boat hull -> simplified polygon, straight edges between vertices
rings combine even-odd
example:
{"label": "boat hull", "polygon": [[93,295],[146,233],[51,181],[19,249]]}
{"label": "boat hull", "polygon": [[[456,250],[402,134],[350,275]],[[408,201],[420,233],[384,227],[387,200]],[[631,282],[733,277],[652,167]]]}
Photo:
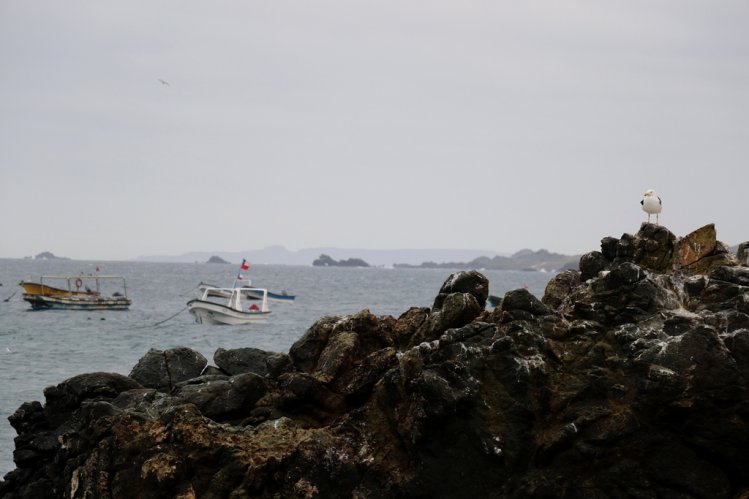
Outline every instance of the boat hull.
{"label": "boat hull", "polygon": [[30,295],[39,295],[55,297],[77,297],[94,296],[96,293],[84,291],[75,291],[62,289],[42,284],[23,281],[21,285],[26,293]]}
{"label": "boat hull", "polygon": [[122,297],[110,298],[103,298],[94,296],[76,297],[46,296],[26,293],[22,298],[29,303],[30,303],[32,310],[50,310],[54,309],[59,310],[128,310],[132,302],[130,299]]}
{"label": "boat hull", "polygon": [[188,310],[194,317],[196,323],[201,324],[228,325],[240,325],[266,322],[269,311],[245,312],[220,304],[198,299],[188,301],[187,306]]}

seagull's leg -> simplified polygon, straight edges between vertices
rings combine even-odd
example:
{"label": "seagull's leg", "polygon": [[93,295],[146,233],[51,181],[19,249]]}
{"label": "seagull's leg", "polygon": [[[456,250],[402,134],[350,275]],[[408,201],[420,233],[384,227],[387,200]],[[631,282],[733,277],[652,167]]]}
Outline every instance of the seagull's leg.
{"label": "seagull's leg", "polygon": [[659,225],[659,213],[657,213],[656,216],[656,225]]}

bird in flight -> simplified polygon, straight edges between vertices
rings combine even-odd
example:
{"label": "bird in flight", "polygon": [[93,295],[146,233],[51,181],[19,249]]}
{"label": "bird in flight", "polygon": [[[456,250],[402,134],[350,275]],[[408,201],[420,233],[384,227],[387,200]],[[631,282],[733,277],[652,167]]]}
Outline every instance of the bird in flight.
{"label": "bird in flight", "polygon": [[660,198],[653,189],[649,189],[644,193],[644,197],[641,201],[642,208],[648,215],[648,223],[650,223],[650,218],[652,214],[656,214],[656,224],[659,225],[659,215],[662,209],[662,203]]}
{"label": "bird in flight", "polygon": [[160,78],[157,80],[163,84],[163,85],[170,86],[169,82],[167,82],[167,81]]}

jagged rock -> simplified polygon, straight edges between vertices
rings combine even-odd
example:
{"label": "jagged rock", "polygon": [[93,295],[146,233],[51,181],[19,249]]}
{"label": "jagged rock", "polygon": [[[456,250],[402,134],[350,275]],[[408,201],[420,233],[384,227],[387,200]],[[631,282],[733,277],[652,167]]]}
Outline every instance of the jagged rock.
{"label": "jagged rock", "polygon": [[336,324],[341,319],[337,317],[326,317],[319,320],[309,328],[301,338],[293,344],[289,351],[289,355],[293,365],[297,369],[304,372],[310,372],[315,368],[318,358],[325,347]]}
{"label": "jagged rock", "polygon": [[50,427],[56,426],[80,406],[83,401],[91,399],[102,399],[113,398],[123,391],[142,387],[137,381],[117,373],[96,372],[98,373],[88,373],[75,376],[57,385],[51,386],[44,389],[44,394],[46,402],[44,408]]}
{"label": "jagged rock", "polygon": [[601,252],[604,257],[609,261],[613,261],[617,257],[619,244],[619,239],[610,236],[602,239],[601,242]]}
{"label": "jagged rock", "polygon": [[549,309],[537,298],[526,289],[519,289],[506,293],[502,301],[500,308],[502,315],[502,320],[508,322],[514,320],[533,320],[536,316],[547,315],[550,313]]}
{"label": "jagged rock", "polygon": [[749,242],[744,242],[739,244],[736,255],[737,256],[737,260],[739,264],[745,266],[749,266]]}
{"label": "jagged rock", "polygon": [[309,413],[308,417],[325,420],[329,418],[331,413],[335,414],[344,411],[346,407],[343,396],[334,392],[313,376],[308,373],[284,373],[278,380],[280,408],[289,411],[298,413],[305,410]]}
{"label": "jagged rock", "polygon": [[725,266],[732,266],[738,263],[735,256],[729,253],[723,244],[719,242],[716,245],[716,253],[707,256],[682,269],[683,270],[691,274],[698,274],[707,275],[715,268]]}
{"label": "jagged rock", "polygon": [[635,263],[647,269],[665,273],[673,270],[673,263],[677,238],[676,236],[663,226],[647,223],[643,223],[640,230],[637,235],[635,252],[633,256]]}
{"label": "jagged rock", "polygon": [[602,252],[595,251],[584,254],[579,260],[580,278],[581,280],[586,281],[598,275],[602,271],[608,268],[610,264],[610,261],[606,259]]}
{"label": "jagged rock", "polygon": [[263,376],[250,372],[229,377],[217,376],[205,376],[181,383],[175,388],[174,397],[195,405],[200,410],[202,414],[216,421],[222,421],[247,417],[257,401],[266,393],[268,389]]}
{"label": "jagged rock", "polygon": [[447,296],[453,293],[469,293],[474,297],[482,309],[485,307],[489,292],[489,283],[485,276],[476,271],[460,271],[450,275],[443,284],[435,300],[432,308],[438,310],[442,308],[443,303]]}
{"label": "jagged rock", "polygon": [[188,348],[181,347],[162,351],[152,348],[143,356],[133,368],[129,376],[144,387],[157,389],[157,390],[169,392],[179,383],[199,376],[207,364],[206,358],[200,353]]}
{"label": "jagged rock", "polygon": [[457,292],[449,294],[445,297],[440,310],[441,318],[441,326],[443,330],[453,328],[460,327],[469,323],[479,316],[484,309],[484,305],[476,299],[474,294]]}
{"label": "jagged rock", "polygon": [[[637,240],[635,236],[625,233],[616,242],[614,249],[614,258],[611,260],[615,263],[620,263],[626,261],[634,261],[634,257],[636,249]],[[612,244],[611,240],[607,240],[608,245]],[[609,251],[602,251],[605,255]],[[604,250],[603,246],[601,250]]]}
{"label": "jagged rock", "polygon": [[574,296],[574,314],[581,318],[598,321],[602,324],[611,325],[637,321],[659,309],[671,310],[679,307],[680,303],[671,287],[671,283],[666,281],[661,282],[652,277],[642,268],[632,263],[625,262],[591,283],[588,292]]}
{"label": "jagged rock", "polygon": [[41,426],[46,424],[43,406],[37,401],[23,403],[8,419],[12,427],[20,433],[28,433]]}
{"label": "jagged rock", "polygon": [[573,270],[569,270],[560,273],[551,278],[547,284],[542,301],[543,304],[553,309],[557,309],[572,292],[580,285],[582,278],[581,272]]}
{"label": "jagged rock", "polygon": [[749,268],[741,267],[723,267],[715,267],[710,273],[709,276],[711,280],[719,280],[743,286],[749,286]]}
{"label": "jagged rock", "polygon": [[214,354],[214,361],[217,367],[227,374],[234,375],[245,373],[253,373],[263,376],[269,376],[276,377],[292,365],[288,355],[284,354],[264,351],[256,348],[248,347],[244,348],[227,349],[219,348]]}
{"label": "jagged rock", "polygon": [[417,331],[424,326],[425,322],[430,318],[431,309],[427,307],[412,307],[399,317],[393,327],[393,338],[397,346],[401,348],[413,345],[412,341]]}
{"label": "jagged rock", "polygon": [[411,346],[437,339],[446,329],[462,327],[481,315],[484,309],[478,302],[473,294],[469,293],[455,292],[436,298],[440,303],[440,308],[434,308],[422,323],[408,343]]}
{"label": "jagged rock", "polygon": [[682,267],[686,267],[709,255],[715,251],[717,239],[716,238],[716,232],[714,224],[709,224],[685,236],[678,241],[677,250],[678,264]]}
{"label": "jagged rock", "polygon": [[608,237],[601,240],[601,252],[592,252],[581,256],[580,264],[583,280],[587,280],[599,273],[612,269],[623,263],[634,263],[643,268],[665,274],[669,274],[678,269],[689,274],[699,274],[706,275],[714,268],[721,266],[733,266],[739,262],[724,244],[717,240],[714,224],[709,224],[679,239],[666,228],[655,224],[643,223],[637,235],[624,234],[620,239]]}
{"label": "jagged rock", "polygon": [[[282,354],[248,352],[268,373],[228,374],[248,367],[238,352],[223,351],[213,373],[177,383],[170,394],[143,387],[133,379],[109,374],[82,375],[45,390],[46,404],[25,403],[9,419],[18,432],[14,457],[17,467],[0,484],[0,496],[10,499],[32,497],[462,497],[739,498],[749,493],[749,269],[729,258],[718,240],[713,250],[697,251],[693,244],[674,239],[666,228],[644,224],[638,234],[602,239],[600,253],[586,259],[580,270],[561,273],[549,282],[542,302],[524,289],[506,292],[498,309],[483,311],[481,276],[470,276],[467,288],[443,286],[433,308],[411,308],[396,319],[363,311],[351,316],[320,318],[292,347],[285,362]],[[689,265],[679,265],[679,244],[690,244]]]}

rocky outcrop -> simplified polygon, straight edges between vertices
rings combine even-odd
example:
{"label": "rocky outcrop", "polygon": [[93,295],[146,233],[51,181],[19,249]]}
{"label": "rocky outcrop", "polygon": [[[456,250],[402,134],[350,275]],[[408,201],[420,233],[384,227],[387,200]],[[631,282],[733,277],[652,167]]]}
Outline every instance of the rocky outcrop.
{"label": "rocky outcrop", "polygon": [[[284,354],[249,349],[219,350],[201,374],[184,380],[201,361],[198,353],[149,351],[128,377],[103,372],[77,376],[45,390],[45,403],[25,403],[9,418],[18,435],[14,457],[17,466],[0,485],[2,497],[363,497],[735,498],[749,495],[749,267],[739,265],[705,229],[680,239],[661,226],[644,224],[638,234],[602,239],[601,250],[581,257],[580,268],[555,275],[541,300],[524,289],[509,291],[494,310],[483,310],[489,284],[478,272],[459,272],[446,279],[431,308],[410,308],[398,318],[372,315],[367,309],[350,316],[321,318]],[[165,375],[180,364],[180,381]]]}
{"label": "rocky outcrop", "polygon": [[213,254],[206,262],[206,263],[217,264],[226,264],[231,263],[226,260],[218,256],[214,255]]}
{"label": "rocky outcrop", "polygon": [[129,377],[136,381],[144,387],[157,389],[168,392],[174,388],[178,383],[192,379],[200,375],[203,371],[207,364],[206,358],[201,354],[190,349],[182,347],[163,351],[151,348],[138,362],[131,371]]}
{"label": "rocky outcrop", "polygon": [[359,258],[353,258],[338,260],[336,260],[325,254],[321,254],[318,258],[313,261],[313,266],[336,267],[369,267],[369,264],[363,260]]}
{"label": "rocky outcrop", "polygon": [[52,253],[48,251],[45,251],[38,254],[34,257],[37,260],[70,260],[70,258],[57,256]]}

